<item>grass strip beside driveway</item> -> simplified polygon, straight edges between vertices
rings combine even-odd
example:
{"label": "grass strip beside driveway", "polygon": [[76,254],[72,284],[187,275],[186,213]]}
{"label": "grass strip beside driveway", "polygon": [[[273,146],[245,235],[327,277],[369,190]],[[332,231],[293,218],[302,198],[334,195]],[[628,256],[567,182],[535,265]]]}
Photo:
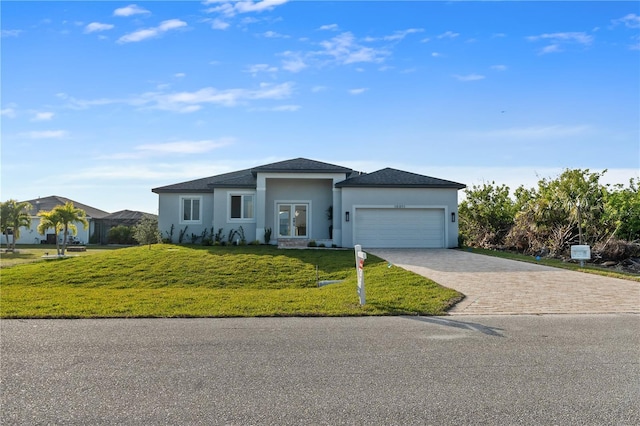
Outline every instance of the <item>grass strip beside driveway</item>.
{"label": "grass strip beside driveway", "polygon": [[640,275],[622,272],[587,263],[582,267],[577,263],[570,263],[557,259],[542,257],[538,260],[536,257],[512,252],[479,248],[465,248],[461,250],[484,255],[519,261],[564,269],[615,278],[623,279],[640,282]]}
{"label": "grass strip beside driveway", "polygon": [[[367,304],[361,307],[358,302],[353,250],[282,250],[269,246],[217,247],[154,245],[150,249],[146,246],[107,251],[90,256],[36,262],[3,269],[0,291],[0,318],[89,318],[112,317],[241,317],[264,316],[339,316],[362,315],[442,315],[463,296],[459,293],[443,287],[423,277],[394,266],[375,256],[369,256],[365,265]],[[345,280],[339,283],[318,288],[317,280]]]}

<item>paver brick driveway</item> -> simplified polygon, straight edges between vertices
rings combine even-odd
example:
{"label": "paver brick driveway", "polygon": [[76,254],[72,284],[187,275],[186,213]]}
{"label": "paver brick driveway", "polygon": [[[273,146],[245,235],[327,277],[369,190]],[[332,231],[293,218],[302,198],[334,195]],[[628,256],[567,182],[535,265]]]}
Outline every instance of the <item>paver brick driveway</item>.
{"label": "paver brick driveway", "polygon": [[640,313],[640,282],[611,278],[487,256],[457,250],[439,249],[372,249],[367,251],[390,262],[395,265],[427,277],[440,284],[463,293],[467,297],[448,312],[453,315],[513,314],[571,313]]}

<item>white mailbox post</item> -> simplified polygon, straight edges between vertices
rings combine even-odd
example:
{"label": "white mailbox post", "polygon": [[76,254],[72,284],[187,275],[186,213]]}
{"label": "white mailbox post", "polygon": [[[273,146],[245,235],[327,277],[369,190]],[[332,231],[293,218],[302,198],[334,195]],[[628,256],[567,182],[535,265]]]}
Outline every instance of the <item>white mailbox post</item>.
{"label": "white mailbox post", "polygon": [[580,267],[584,267],[584,260],[590,260],[591,256],[590,249],[590,245],[571,245],[571,258],[573,259],[580,260]]}
{"label": "white mailbox post", "polygon": [[363,266],[364,268],[364,262],[367,257],[366,253],[362,251],[361,245],[355,245],[356,273],[357,271],[357,290],[359,297],[360,305],[364,305],[366,302],[365,292],[364,273]]}

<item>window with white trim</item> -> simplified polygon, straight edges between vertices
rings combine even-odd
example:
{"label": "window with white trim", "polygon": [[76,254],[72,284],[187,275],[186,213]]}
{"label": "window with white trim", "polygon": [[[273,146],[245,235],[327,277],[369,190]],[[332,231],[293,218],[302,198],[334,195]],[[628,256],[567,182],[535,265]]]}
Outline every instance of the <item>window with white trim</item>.
{"label": "window with white trim", "polygon": [[181,202],[181,206],[180,219],[181,223],[201,223],[202,211],[201,212],[202,204],[202,197],[180,197]]}
{"label": "window with white trim", "polygon": [[232,220],[251,220],[255,218],[255,210],[254,206],[255,194],[230,194],[229,203],[230,208],[229,213],[229,218]]}

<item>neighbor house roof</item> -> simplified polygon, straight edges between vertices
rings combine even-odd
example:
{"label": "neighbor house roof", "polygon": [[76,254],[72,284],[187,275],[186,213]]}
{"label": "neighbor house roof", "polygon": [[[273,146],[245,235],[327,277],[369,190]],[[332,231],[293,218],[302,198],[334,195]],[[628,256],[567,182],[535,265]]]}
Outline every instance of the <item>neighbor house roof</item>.
{"label": "neighbor house roof", "polygon": [[101,218],[105,220],[123,220],[138,221],[146,217],[157,217],[157,215],[147,213],[138,211],[124,210],[120,210],[122,211],[115,212]]}
{"label": "neighbor house roof", "polygon": [[349,178],[336,184],[335,187],[387,187],[410,188],[449,188],[462,189],[466,187],[464,184],[422,175],[390,168],[386,168],[372,173],[363,174]]}
{"label": "neighbor house roof", "polygon": [[57,206],[61,206],[69,202],[73,203],[74,207],[84,210],[88,218],[100,219],[110,214],[105,211],[80,203],[64,197],[56,196],[49,196],[25,201],[32,205],[32,209],[28,212],[31,216],[35,216],[40,212],[49,211]]}

